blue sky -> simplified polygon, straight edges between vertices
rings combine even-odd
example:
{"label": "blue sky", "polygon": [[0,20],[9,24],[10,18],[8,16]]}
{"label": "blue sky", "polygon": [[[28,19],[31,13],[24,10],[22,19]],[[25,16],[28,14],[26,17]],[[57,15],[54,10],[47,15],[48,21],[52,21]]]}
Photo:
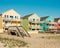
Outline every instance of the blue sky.
{"label": "blue sky", "polygon": [[43,16],[47,16],[60,17],[60,0],[0,0],[0,13],[1,13],[8,10],[13,9],[18,12],[21,16],[22,17],[29,14],[34,13],[35,13],[41,17]]}

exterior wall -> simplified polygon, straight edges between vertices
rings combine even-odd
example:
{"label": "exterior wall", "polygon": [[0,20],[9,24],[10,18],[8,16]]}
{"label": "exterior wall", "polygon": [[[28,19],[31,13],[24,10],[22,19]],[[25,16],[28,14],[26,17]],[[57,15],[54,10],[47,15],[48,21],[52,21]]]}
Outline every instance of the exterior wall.
{"label": "exterior wall", "polygon": [[0,16],[0,33],[3,33],[3,20]]}

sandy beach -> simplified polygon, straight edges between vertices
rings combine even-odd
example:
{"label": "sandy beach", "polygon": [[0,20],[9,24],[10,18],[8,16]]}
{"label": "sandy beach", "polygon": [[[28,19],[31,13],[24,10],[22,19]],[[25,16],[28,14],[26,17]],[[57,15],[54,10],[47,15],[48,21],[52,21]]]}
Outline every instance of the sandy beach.
{"label": "sandy beach", "polygon": [[[28,46],[25,47],[19,47],[19,48],[60,48],[60,37],[59,36],[60,36],[60,34],[48,34],[48,33],[39,33],[39,34],[35,34],[35,33],[34,34],[30,34],[31,35],[31,37],[25,37],[25,38],[22,38],[22,37],[12,36],[12,35],[5,35],[5,34],[0,34],[0,37],[2,37],[3,38],[4,37],[4,38],[13,38],[18,40],[22,40],[28,43]],[[0,42],[0,47],[2,46]],[[53,36],[53,37],[50,37],[50,36]],[[57,38],[56,38],[57,35]],[[59,38],[58,37],[59,37]],[[5,48],[6,48],[6,47]],[[18,47],[17,47],[18,48]]]}

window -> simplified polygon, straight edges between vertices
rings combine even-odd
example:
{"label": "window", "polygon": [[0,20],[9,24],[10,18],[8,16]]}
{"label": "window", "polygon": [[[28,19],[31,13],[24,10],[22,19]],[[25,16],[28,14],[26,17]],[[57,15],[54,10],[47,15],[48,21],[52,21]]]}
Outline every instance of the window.
{"label": "window", "polygon": [[8,30],[8,28],[5,28],[5,30]]}
{"label": "window", "polygon": [[16,15],[15,18],[17,18]]}
{"label": "window", "polygon": [[6,14],[5,17],[6,19]]}
{"label": "window", "polygon": [[39,30],[41,29],[36,29]]}
{"label": "window", "polygon": [[4,20],[3,21],[4,23]]}
{"label": "window", "polygon": [[54,24],[51,25],[54,26]]}
{"label": "window", "polygon": [[16,17],[15,15],[15,19],[18,19],[17,15]]}
{"label": "window", "polygon": [[35,23],[32,23],[32,25],[35,25]]}
{"label": "window", "polygon": [[51,22],[51,20],[48,21]]}
{"label": "window", "polygon": [[38,23],[37,25],[39,25]]}
{"label": "window", "polygon": [[32,20],[35,21],[35,19]]}
{"label": "window", "polygon": [[31,24],[31,22],[28,23]]}
{"label": "window", "polygon": [[6,20],[5,23],[8,23]]}
{"label": "window", "polygon": [[20,23],[19,21],[18,23]]}
{"label": "window", "polygon": [[34,30],[36,29],[31,29]]}
{"label": "window", "polygon": [[11,19],[13,19],[13,16],[10,16]]}
{"label": "window", "polygon": [[8,14],[7,17],[8,19]]}
{"label": "window", "polygon": [[49,25],[51,24],[47,24],[47,26]]}
{"label": "window", "polygon": [[51,24],[48,25],[51,26]]}
{"label": "window", "polygon": [[8,15],[5,15],[5,18],[8,18]]}

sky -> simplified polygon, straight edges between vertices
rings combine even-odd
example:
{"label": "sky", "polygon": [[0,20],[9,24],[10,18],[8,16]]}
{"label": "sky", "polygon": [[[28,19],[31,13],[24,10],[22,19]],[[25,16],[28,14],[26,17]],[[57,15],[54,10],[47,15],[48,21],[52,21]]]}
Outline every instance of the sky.
{"label": "sky", "polygon": [[0,13],[2,13],[8,10],[13,9],[21,15],[21,17],[26,16],[24,15],[28,15],[32,13],[36,13],[37,15],[41,17],[46,16],[50,16],[59,18],[60,16],[60,0],[0,0]]}

